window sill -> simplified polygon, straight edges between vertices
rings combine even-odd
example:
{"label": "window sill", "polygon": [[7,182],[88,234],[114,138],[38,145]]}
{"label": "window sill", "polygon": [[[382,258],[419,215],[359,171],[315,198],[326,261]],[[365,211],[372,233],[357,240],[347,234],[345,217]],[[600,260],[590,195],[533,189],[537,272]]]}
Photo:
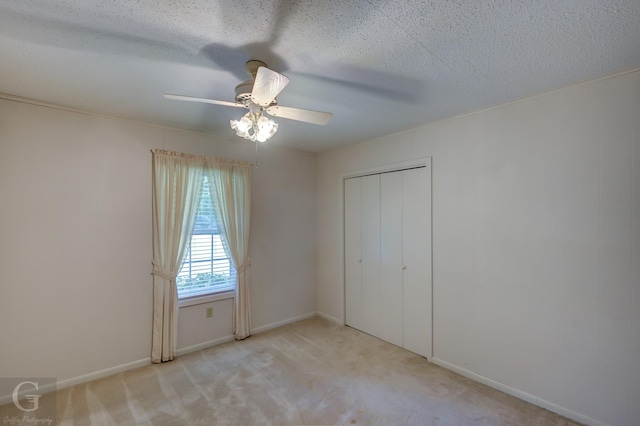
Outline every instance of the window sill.
{"label": "window sill", "polygon": [[178,307],[181,308],[186,307],[218,301],[227,299],[231,299],[235,297],[235,291],[226,291],[219,293],[192,297],[183,299],[178,301]]}

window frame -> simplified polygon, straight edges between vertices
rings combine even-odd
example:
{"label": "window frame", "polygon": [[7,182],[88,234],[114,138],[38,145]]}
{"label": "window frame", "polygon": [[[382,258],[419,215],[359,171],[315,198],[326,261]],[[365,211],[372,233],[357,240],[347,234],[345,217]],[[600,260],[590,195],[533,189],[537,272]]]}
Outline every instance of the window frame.
{"label": "window frame", "polygon": [[178,307],[180,308],[203,304],[229,299],[235,299],[235,290],[223,291],[225,292],[212,293],[204,295],[199,295],[188,297],[189,298],[178,299]]}

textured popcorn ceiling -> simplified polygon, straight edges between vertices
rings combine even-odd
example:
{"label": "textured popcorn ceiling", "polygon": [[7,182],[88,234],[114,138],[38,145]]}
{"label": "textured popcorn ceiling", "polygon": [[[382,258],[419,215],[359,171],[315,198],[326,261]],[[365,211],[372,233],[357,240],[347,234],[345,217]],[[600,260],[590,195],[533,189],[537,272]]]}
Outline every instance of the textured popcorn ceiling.
{"label": "textured popcorn ceiling", "polygon": [[161,96],[165,92],[233,101],[235,85],[247,78],[243,65],[249,59],[261,59],[271,68],[290,77],[291,82],[278,98],[280,105],[334,112],[334,119],[324,127],[279,118],[280,130],[269,143],[318,152],[416,127],[443,118],[516,99],[640,64],[640,0],[478,0],[314,1],[108,0],[0,0],[0,93],[39,100],[78,109],[164,125],[197,130],[236,140],[228,120],[239,118],[246,111],[222,106],[169,101]]}

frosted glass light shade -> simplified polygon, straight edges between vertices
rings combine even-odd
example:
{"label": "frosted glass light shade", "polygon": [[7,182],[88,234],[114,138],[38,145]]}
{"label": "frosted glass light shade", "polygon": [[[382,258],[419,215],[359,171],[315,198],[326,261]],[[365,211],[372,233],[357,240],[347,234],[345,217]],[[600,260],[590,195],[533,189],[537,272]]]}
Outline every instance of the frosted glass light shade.
{"label": "frosted glass light shade", "polygon": [[253,128],[253,124],[249,118],[246,115],[239,120],[230,120],[230,124],[232,129],[236,131],[237,136],[239,136],[248,139],[252,136],[249,133],[252,128]]}
{"label": "frosted glass light shade", "polygon": [[276,132],[278,128],[278,124],[271,120],[261,115],[257,122],[257,129],[258,127],[256,139],[260,142],[264,142],[273,136]]}

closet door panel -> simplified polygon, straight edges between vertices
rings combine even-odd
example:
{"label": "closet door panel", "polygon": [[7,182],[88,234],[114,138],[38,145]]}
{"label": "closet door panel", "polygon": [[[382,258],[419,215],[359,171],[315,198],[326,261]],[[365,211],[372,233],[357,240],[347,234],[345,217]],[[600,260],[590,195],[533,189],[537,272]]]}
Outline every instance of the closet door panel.
{"label": "closet door panel", "polygon": [[403,303],[404,307],[403,346],[409,350],[429,358],[432,356],[432,339],[431,332],[432,328],[431,237],[431,196],[430,167],[403,171],[403,260],[405,268],[403,272]]}
{"label": "closet door panel", "polygon": [[380,288],[380,175],[375,175],[362,177],[362,304],[362,331],[375,335],[380,328],[380,321],[379,310],[382,302]]}
{"label": "closet door panel", "polygon": [[402,171],[380,174],[381,183],[380,197],[381,215],[381,254],[380,293],[381,303],[379,311],[380,327],[376,335],[382,339],[399,346],[403,346],[403,296],[402,249],[403,245],[402,224],[403,217],[402,212],[403,205],[402,198]]}
{"label": "closet door panel", "polygon": [[344,195],[344,219],[345,233],[344,237],[345,263],[345,320],[347,325],[362,330],[362,324],[362,215],[361,178],[351,178],[345,180]]}

